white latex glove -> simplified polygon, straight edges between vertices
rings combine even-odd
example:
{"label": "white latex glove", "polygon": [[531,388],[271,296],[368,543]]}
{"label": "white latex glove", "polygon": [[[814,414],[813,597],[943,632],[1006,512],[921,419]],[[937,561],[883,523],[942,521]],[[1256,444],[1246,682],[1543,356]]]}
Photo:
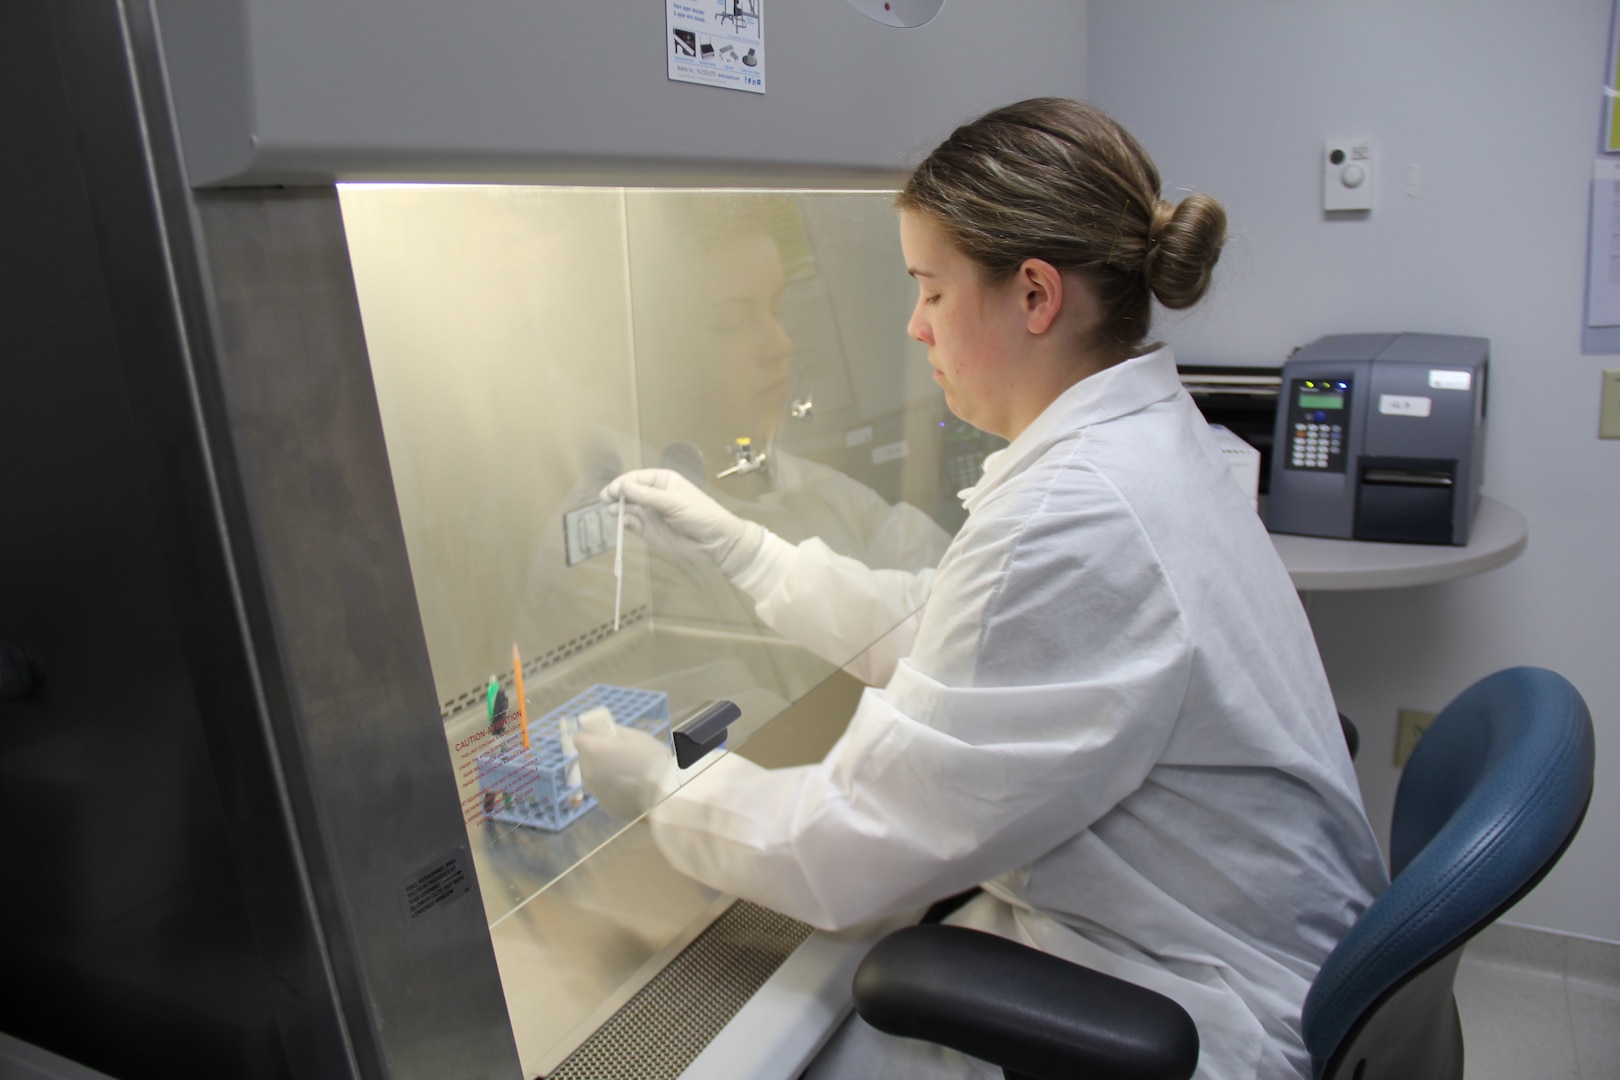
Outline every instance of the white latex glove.
{"label": "white latex glove", "polygon": [[753,562],[768,532],[758,524],[737,517],[673,469],[630,470],[609,483],[599,494],[602,501],[616,507],[621,494],[625,499],[626,527],[643,535],[650,542],[667,544],[680,550],[697,551],[708,557],[729,577],[734,577]]}
{"label": "white latex glove", "polygon": [[606,812],[621,821],[633,821],[679,787],[678,767],[668,746],[644,732],[616,724],[607,708],[598,707],[580,715],[580,730],[573,737],[584,786]]}

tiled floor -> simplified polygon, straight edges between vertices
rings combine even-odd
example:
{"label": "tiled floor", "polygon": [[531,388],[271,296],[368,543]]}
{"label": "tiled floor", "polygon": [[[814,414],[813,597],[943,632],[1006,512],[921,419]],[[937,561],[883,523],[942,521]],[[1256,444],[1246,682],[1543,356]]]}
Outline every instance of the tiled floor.
{"label": "tiled floor", "polygon": [[[1458,972],[1456,990],[1465,1043],[1466,1080],[1620,1080],[1620,945],[1575,938],[1499,923],[1483,932],[1468,946]],[[104,1080],[108,1079],[0,1035],[0,1080]]]}
{"label": "tiled floor", "polygon": [[1499,923],[1488,929],[1468,945],[1458,972],[1456,991],[1465,1044],[1466,1080],[1620,1080],[1620,946]]}

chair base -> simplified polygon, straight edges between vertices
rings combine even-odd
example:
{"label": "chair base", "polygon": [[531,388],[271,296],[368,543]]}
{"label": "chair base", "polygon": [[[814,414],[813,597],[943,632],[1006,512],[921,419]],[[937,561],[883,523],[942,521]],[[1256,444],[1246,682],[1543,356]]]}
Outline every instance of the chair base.
{"label": "chair base", "polygon": [[1401,987],[1373,1012],[1364,1027],[1352,1033],[1320,1074],[1320,1080],[1463,1080],[1464,1053],[1461,1027],[1453,993],[1456,971],[1463,953],[1460,946]]}

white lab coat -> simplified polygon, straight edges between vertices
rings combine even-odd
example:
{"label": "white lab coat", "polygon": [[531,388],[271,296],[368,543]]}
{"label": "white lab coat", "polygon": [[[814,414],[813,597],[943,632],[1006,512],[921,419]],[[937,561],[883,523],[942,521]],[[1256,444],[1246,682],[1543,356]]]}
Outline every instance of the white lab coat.
{"label": "white lab coat", "polygon": [[[982,881],[987,891],[956,918],[1151,987],[1179,1000],[1199,1024],[1205,1080],[1309,1075],[1298,1022],[1309,981],[1334,945],[1386,881],[1307,620],[1285,570],[1202,418],[1181,388],[1170,351],[1164,348],[1087,378],[1065,393],[1006,449],[988,459],[981,483],[963,494],[970,516],[934,573],[873,572],[812,539],[795,546],[772,540],[736,582],[754,597],[763,620],[830,659],[847,659],[852,644],[904,624],[862,662],[871,680],[844,736],[819,765],[771,771],[732,756],[718,762],[653,811],[654,836],[673,864],[701,881],[827,929],[913,909]],[[842,1076],[980,1075],[981,1063],[850,1028],[830,1051]]]}

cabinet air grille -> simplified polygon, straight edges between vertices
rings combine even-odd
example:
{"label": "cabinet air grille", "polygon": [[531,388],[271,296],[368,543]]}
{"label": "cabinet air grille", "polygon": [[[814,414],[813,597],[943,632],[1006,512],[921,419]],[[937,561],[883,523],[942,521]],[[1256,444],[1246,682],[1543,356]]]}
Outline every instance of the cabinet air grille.
{"label": "cabinet air grille", "polygon": [[548,1080],[669,1080],[679,1076],[810,933],[810,926],[745,901],[736,902],[549,1075]]}

